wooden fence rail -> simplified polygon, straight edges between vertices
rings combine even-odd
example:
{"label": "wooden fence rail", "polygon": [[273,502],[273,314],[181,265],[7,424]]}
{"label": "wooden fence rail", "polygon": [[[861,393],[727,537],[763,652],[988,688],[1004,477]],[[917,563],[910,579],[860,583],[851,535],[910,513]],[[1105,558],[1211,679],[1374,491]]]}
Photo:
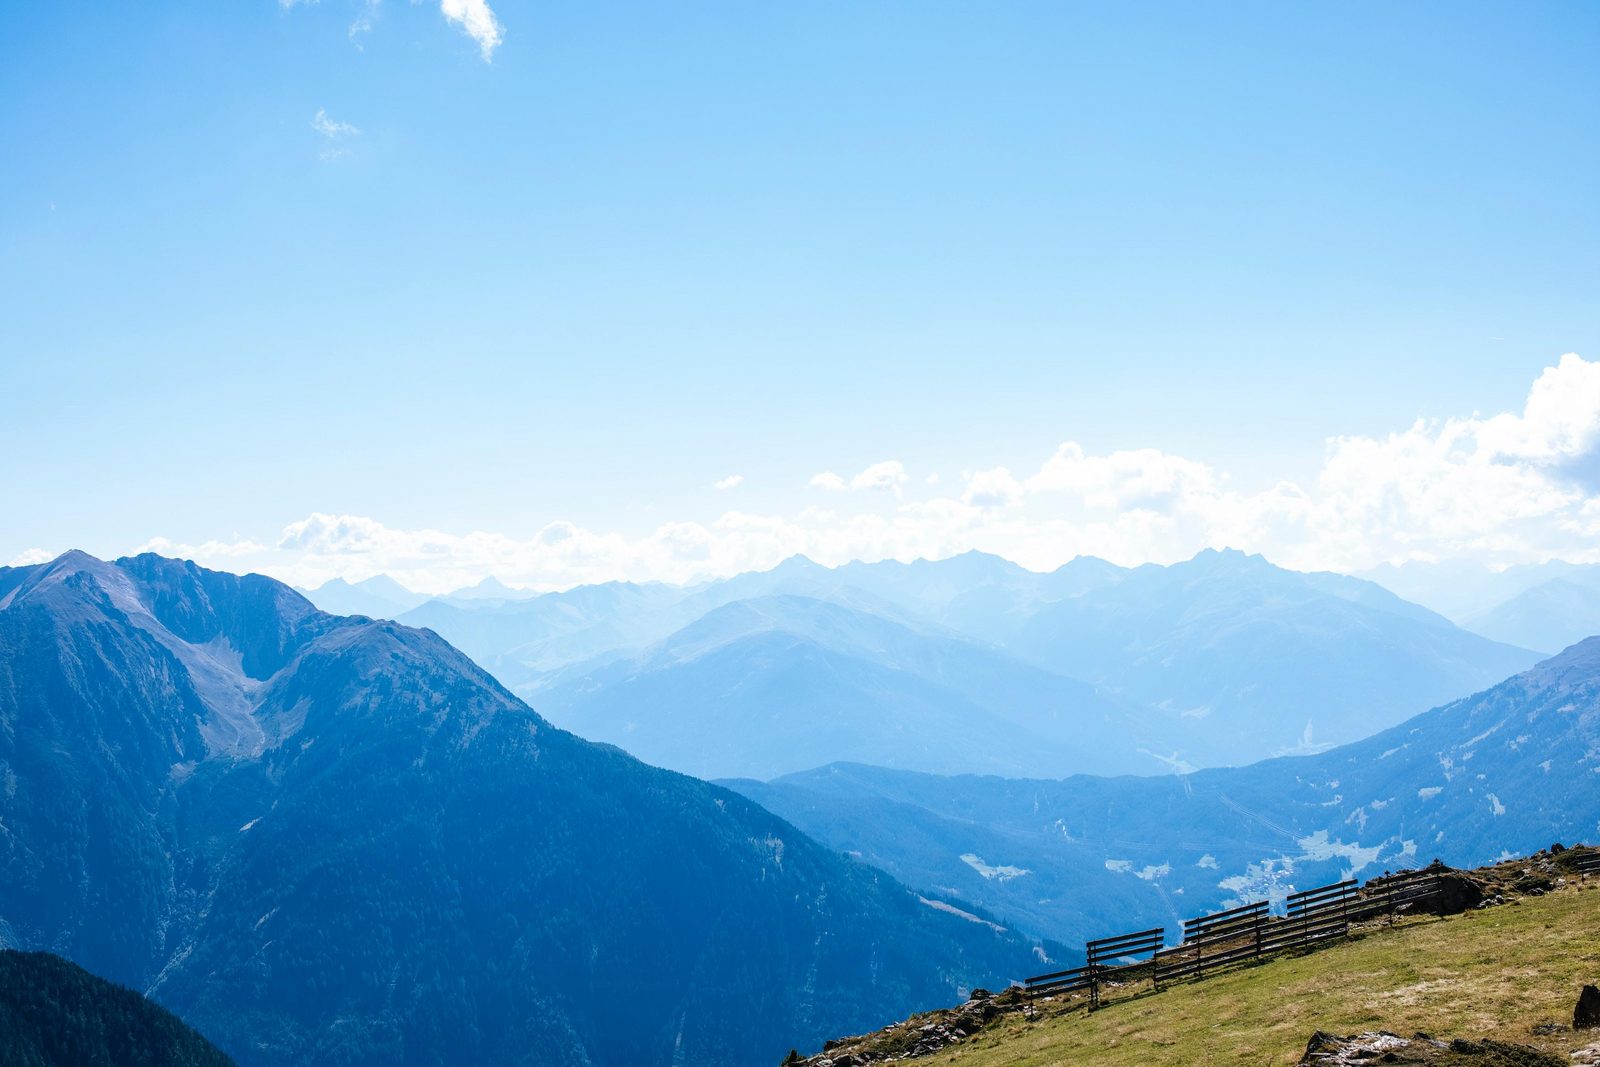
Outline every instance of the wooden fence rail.
{"label": "wooden fence rail", "polygon": [[[1348,934],[1351,922],[1381,915],[1394,916],[1440,899],[1452,869],[1437,861],[1423,869],[1384,873],[1361,886],[1353,879],[1289,894],[1283,917],[1272,917],[1266,899],[1182,921],[1182,943],[1166,947],[1164,927],[1090,941],[1086,945],[1086,966],[1026,978],[1023,987],[1029,997],[1088,991],[1091,1007],[1099,1007],[1103,984],[1148,975],[1156,992],[1163,982],[1203,978],[1224,968],[1289,950],[1313,947]],[[1600,849],[1567,853],[1561,862],[1566,869],[1583,877],[1600,874]]]}
{"label": "wooden fence rail", "polygon": [[1584,876],[1595,875],[1600,875],[1600,851],[1565,854],[1561,862],[1567,869]]}
{"label": "wooden fence rail", "polygon": [[[1148,969],[1155,989],[1160,989],[1154,960],[1133,961],[1132,957],[1156,953],[1164,946],[1165,928],[1157,928],[1088,942],[1086,948],[1091,1007],[1098,1007],[1101,983],[1113,974],[1127,975],[1140,970]],[[1127,961],[1118,966],[1109,966],[1119,961]]]}

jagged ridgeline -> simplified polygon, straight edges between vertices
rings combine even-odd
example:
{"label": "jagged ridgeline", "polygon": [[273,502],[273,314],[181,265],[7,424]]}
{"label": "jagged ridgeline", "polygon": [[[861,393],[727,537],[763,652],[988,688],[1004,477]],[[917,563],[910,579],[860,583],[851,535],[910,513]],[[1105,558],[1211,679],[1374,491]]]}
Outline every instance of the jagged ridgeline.
{"label": "jagged ridgeline", "polygon": [[823,848],[740,795],[641,763],[553,728],[433,633],[388,622],[325,615],[287,587],[258,576],[237,577],[150,555],[109,563],[75,552],[44,565],[0,570],[0,937],[9,945],[54,950],[171,1008],[242,1063],[743,1064],[775,1061],[792,1046],[807,1047],[1039,969],[1034,946],[990,923],[934,905],[876,871]]}

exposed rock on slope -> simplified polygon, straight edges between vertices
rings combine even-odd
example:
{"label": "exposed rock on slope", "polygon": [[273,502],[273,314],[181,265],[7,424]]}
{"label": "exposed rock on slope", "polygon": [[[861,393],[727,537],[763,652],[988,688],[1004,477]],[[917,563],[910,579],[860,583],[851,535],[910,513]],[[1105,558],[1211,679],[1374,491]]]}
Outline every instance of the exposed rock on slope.
{"label": "exposed rock on slope", "polygon": [[1377,1031],[1342,1037],[1319,1032],[1312,1036],[1298,1067],[1362,1067],[1375,1063],[1406,1065],[1414,1067],[1569,1067],[1568,1061],[1535,1048],[1488,1039],[1476,1041],[1457,1038],[1446,1042],[1420,1033],[1408,1039],[1387,1032]]}

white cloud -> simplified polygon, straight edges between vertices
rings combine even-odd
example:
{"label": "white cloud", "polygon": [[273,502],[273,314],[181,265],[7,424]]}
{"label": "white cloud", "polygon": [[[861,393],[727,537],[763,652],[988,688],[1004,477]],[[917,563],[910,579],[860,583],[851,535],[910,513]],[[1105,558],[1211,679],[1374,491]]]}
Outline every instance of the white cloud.
{"label": "white cloud", "polygon": [[347,35],[351,41],[359,49],[363,49],[359,39],[361,35],[371,32],[375,25],[381,8],[381,0],[363,0],[362,8],[348,27]]}
{"label": "white cloud", "polygon": [[229,541],[210,540],[197,544],[176,543],[164,537],[156,537],[137,547],[133,554],[152,552],[165,556],[188,559],[203,563],[207,561],[218,562],[256,556],[269,551],[268,546],[249,539],[235,538]]}
{"label": "white cloud", "polygon": [[447,20],[457,25],[477,42],[483,59],[490,62],[493,52],[503,41],[503,28],[486,0],[441,0],[441,11]]}
{"label": "white cloud", "polygon": [[814,487],[836,492],[848,490],[849,486],[845,479],[833,472],[822,472],[815,475],[810,479],[808,484]]}
{"label": "white cloud", "polygon": [[[486,0],[440,0],[439,9],[444,18],[474,40],[484,61],[491,61],[494,52],[503,41],[504,27]],[[359,37],[373,29],[383,0],[361,0],[361,9],[348,27],[348,36],[357,47],[361,47]],[[278,0],[280,7],[287,11],[299,6],[310,6],[320,0]],[[421,0],[412,0],[413,6]]]}
{"label": "white cloud", "polygon": [[901,461],[887,460],[872,464],[848,480],[833,472],[822,472],[812,477],[809,482],[811,486],[831,491],[859,490],[888,491],[898,495],[910,478]]}
{"label": "white cloud", "polygon": [[987,508],[1008,506],[1020,502],[1024,493],[1024,488],[1005,467],[999,467],[968,476],[966,488],[962,496],[963,502],[974,506]]}
{"label": "white cloud", "polygon": [[1593,455],[1600,446],[1600,363],[1590,363],[1571,353],[1564,355],[1555,367],[1546,368],[1533,384],[1522,415],[1501,414],[1479,424],[1477,439],[1490,456],[1503,460],[1525,461],[1546,466],[1561,466]]}
{"label": "white cloud", "polygon": [[[1148,449],[1097,453],[1066,440],[1027,475],[1002,466],[965,474],[957,490],[914,487],[900,461],[877,462],[849,478],[827,471],[809,484],[835,493],[834,507],[810,507],[777,516],[733,511],[702,521],[676,521],[624,535],[553,520],[529,535],[392,528],[368,516],[313,514],[286,526],[274,547],[236,538],[190,545],[150,542],[203,561],[264,569],[302,584],[386,572],[423,591],[446,591],[493,574],[511,583],[546,588],[613,579],[684,581],[769,567],[797,552],[829,565],[855,560],[941,558],[971,549],[994,552],[1036,569],[1050,569],[1081,553],[1126,565],[1183,560],[1202,548],[1229,546],[1260,553],[1285,566],[1356,571],[1385,560],[1463,558],[1498,564],[1558,558],[1600,563],[1600,492],[1588,487],[1600,450],[1600,366],[1569,355],[1534,381],[1521,412],[1417,423],[1384,437],[1333,437],[1312,478],[1243,488],[1204,460]],[[739,484],[731,474],[716,486]]]}
{"label": "white cloud", "polygon": [[1056,452],[1026,484],[1030,492],[1059,492],[1081,497],[1088,506],[1098,508],[1123,508],[1171,501],[1179,497],[1213,491],[1216,479],[1210,468],[1203,464],[1150,449],[1114,452],[1107,456],[1088,456],[1078,443],[1069,441],[1061,445]]}
{"label": "white cloud", "polygon": [[8,566],[13,567],[30,566],[48,562],[55,558],[55,554],[40,548],[30,548],[20,553],[9,561]]}
{"label": "white cloud", "polygon": [[719,491],[729,490],[737,487],[743,483],[743,476],[738,474],[732,474],[713,483],[713,488]]}
{"label": "white cloud", "polygon": [[[330,146],[322,150],[322,159],[331,160],[347,154],[347,149],[338,146],[338,142],[361,136],[363,132],[346,122],[340,122],[329,117],[325,109],[318,107],[317,112],[310,121],[310,127],[330,142]],[[353,25],[350,30],[356,30]]]}
{"label": "white cloud", "polygon": [[330,140],[338,140],[359,135],[361,131],[356,127],[346,122],[338,121],[329,117],[324,108],[318,108],[311,122],[311,127],[326,138]]}

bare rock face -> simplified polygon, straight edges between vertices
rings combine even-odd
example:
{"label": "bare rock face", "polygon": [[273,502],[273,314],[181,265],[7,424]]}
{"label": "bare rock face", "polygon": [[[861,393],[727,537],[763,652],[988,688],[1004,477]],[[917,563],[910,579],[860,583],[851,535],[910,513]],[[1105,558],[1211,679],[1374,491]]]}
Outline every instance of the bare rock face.
{"label": "bare rock face", "polygon": [[1574,1008],[1573,1025],[1574,1030],[1600,1028],[1600,989],[1593,985],[1585,985]]}
{"label": "bare rock face", "polygon": [[954,1008],[925,1013],[871,1034],[827,1041],[822,1052],[809,1058],[801,1058],[794,1052],[782,1067],[861,1067],[931,1056],[968,1039],[1002,1016],[1018,1012],[1026,1016],[1033,1010],[1019,987],[1012,987],[998,994],[975,988],[966,1002]]}
{"label": "bare rock face", "polygon": [[1368,1067],[1373,1064],[1388,1064],[1436,1067],[1569,1067],[1564,1059],[1531,1047],[1490,1040],[1476,1041],[1456,1039],[1447,1043],[1422,1034],[1407,1038],[1388,1032],[1367,1032],[1347,1037],[1341,1037],[1318,1031],[1311,1039],[1298,1067]]}
{"label": "bare rock face", "polygon": [[1454,915],[1480,906],[1485,898],[1484,887],[1479,881],[1460,872],[1453,871],[1442,875],[1439,880],[1439,891],[1430,908],[1439,915]]}

